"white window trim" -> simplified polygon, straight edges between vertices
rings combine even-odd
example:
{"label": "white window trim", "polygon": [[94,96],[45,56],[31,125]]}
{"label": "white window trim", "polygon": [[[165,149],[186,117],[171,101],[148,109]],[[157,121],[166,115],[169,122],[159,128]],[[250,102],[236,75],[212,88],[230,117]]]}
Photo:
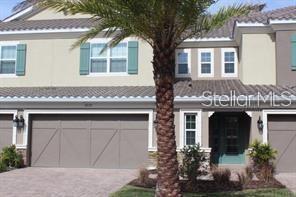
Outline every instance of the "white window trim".
{"label": "white window trim", "polygon": [[[176,77],[190,77],[191,75],[191,49],[177,49],[176,52],[176,68],[175,66],[176,73]],[[188,73],[186,74],[179,74],[178,71],[178,62],[179,64],[178,57],[178,53],[181,53],[179,52],[183,52],[188,54]]]}
{"label": "white window trim", "polygon": [[[124,57],[116,57],[114,58],[122,59],[126,59],[126,71],[124,72],[112,72],[110,71],[111,65],[111,59],[115,59],[113,58],[115,57],[111,57],[111,48],[108,48],[107,51],[107,56],[105,57],[92,57],[92,45],[97,44],[106,44],[111,40],[107,39],[103,40],[104,39],[95,39],[97,40],[92,40],[92,42],[90,42],[90,56],[89,71],[89,76],[93,76],[91,77],[98,76],[128,76],[128,43],[129,42],[125,41],[120,42],[126,44],[126,56]],[[97,73],[91,72],[91,60],[93,59],[106,59],[107,61],[107,72],[103,73]]]}
{"label": "white window trim", "polygon": [[197,115],[196,122],[197,125],[196,130],[196,144],[199,143],[202,148],[202,137],[201,133],[202,125],[202,111],[200,110],[180,110],[180,132],[179,136],[180,138],[178,150],[179,149],[185,148],[184,147],[186,143],[185,120],[185,115],[188,114],[195,114]]}
{"label": "white window trim", "polygon": [[[229,77],[233,78],[238,77],[238,61],[237,50],[234,48],[222,48],[221,51],[221,69],[222,77]],[[234,73],[225,73],[225,52],[234,52],[235,55],[234,60]]]}
{"label": "white window trim", "polygon": [[[198,49],[198,77],[214,77],[214,49],[210,48],[212,49]],[[201,63],[202,65],[201,58],[201,53],[204,53],[202,52],[207,52],[211,53],[211,73],[202,73],[202,72]]]}
{"label": "white window trim", "polygon": [[17,77],[16,73],[17,57],[17,45],[21,42],[13,41],[1,41],[0,44],[0,62],[2,59],[1,60],[2,47],[5,46],[14,46],[16,47],[15,56],[16,54],[16,59],[3,59],[8,61],[10,61],[8,60],[15,61],[15,73],[13,74],[4,74],[0,73],[0,78],[13,78]]}
{"label": "white window trim", "polygon": [[263,126],[264,124],[263,131],[263,143],[267,143],[269,142],[268,139],[268,133],[269,135],[268,126],[268,115],[274,115],[272,114],[279,115],[296,115],[296,110],[263,110]]}
{"label": "white window trim", "polygon": [[32,110],[28,109],[30,110],[25,110],[23,114],[25,120],[24,135],[24,140],[22,145],[22,148],[28,148],[28,135],[29,129],[30,115],[37,114],[146,114],[149,116],[148,121],[148,145],[147,150],[150,151],[155,151],[156,149],[153,145],[153,110],[136,110],[138,109],[132,110],[124,110],[120,109],[106,110]]}

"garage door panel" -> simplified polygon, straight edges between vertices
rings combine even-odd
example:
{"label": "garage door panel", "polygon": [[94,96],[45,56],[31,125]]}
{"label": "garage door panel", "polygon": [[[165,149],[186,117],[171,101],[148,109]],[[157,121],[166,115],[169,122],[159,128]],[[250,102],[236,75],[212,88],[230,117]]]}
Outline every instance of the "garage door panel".
{"label": "garage door panel", "polygon": [[135,117],[136,116],[130,116],[129,115],[122,117],[122,118],[120,126],[120,129],[133,129],[137,130],[146,129],[148,128],[148,121],[147,123],[148,116],[143,115],[139,115]]}
{"label": "garage door panel", "polygon": [[13,129],[12,124],[13,116],[11,115],[7,115],[1,114],[0,117],[0,150],[4,149],[3,148],[12,144],[12,135]]}
{"label": "garage door panel", "polygon": [[89,121],[87,120],[64,120],[66,121],[61,121],[61,128],[64,129],[82,129],[82,130],[89,127]]}
{"label": "garage door panel", "polygon": [[[144,115],[113,115],[109,114],[107,115],[35,115],[31,118],[33,123],[32,132],[32,161],[37,160],[33,166],[69,167],[82,167],[105,168],[136,168],[146,162],[148,153],[147,149],[148,145],[148,116]],[[50,141],[50,135],[43,131],[52,130],[57,127],[60,132],[59,135],[55,136],[44,151],[40,152],[41,146]],[[55,159],[49,160],[48,157],[52,157]],[[54,144],[55,149],[51,148]],[[36,159],[39,154],[40,158]]]}
{"label": "garage door panel", "polygon": [[92,148],[91,150],[92,166],[96,168],[119,168],[119,134],[117,130],[92,130]]}
{"label": "garage door panel", "polygon": [[31,165],[34,166],[42,166],[46,167],[57,166],[59,165],[59,139],[60,131],[57,129],[34,129],[34,132],[32,136],[32,156],[31,161],[32,161]]}
{"label": "garage door panel", "polygon": [[276,171],[279,172],[296,172],[296,160],[295,156],[296,144],[296,116],[292,115],[273,115],[268,117],[268,123],[269,141],[272,147],[278,151],[278,153],[276,159]]}
{"label": "garage door panel", "polygon": [[63,129],[61,134],[60,165],[62,167],[89,167],[90,165],[90,161],[89,157],[90,151],[90,146],[89,141],[90,137],[89,130],[87,129],[82,129],[77,128],[73,129]]}
{"label": "garage door panel", "polygon": [[121,130],[120,137],[120,167],[123,168],[136,168],[143,167],[143,161],[147,161],[148,157],[147,158],[147,154],[142,154],[148,151],[147,149],[148,145],[147,138],[147,134],[146,130]]}

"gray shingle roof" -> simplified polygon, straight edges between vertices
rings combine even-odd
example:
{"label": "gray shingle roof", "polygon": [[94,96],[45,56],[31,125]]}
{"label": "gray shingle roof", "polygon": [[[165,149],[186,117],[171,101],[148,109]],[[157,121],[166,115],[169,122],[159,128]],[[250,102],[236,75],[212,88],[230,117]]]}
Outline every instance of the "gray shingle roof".
{"label": "gray shingle roof", "polygon": [[232,38],[234,29],[235,22],[256,23],[261,23],[268,24],[270,19],[271,20],[289,20],[296,19],[296,6],[288,6],[290,7],[286,7],[269,11],[265,12],[254,12],[252,13],[247,16],[236,18],[234,18],[225,23],[226,24],[221,27],[216,29],[204,36],[207,38],[218,38],[227,37]]}
{"label": "gray shingle roof", "polygon": [[24,20],[18,21],[6,22],[0,23],[0,31],[9,31],[28,30],[36,30],[57,29],[63,29],[84,28],[89,28],[93,26],[94,25],[94,21],[90,19],[84,18],[81,18],[77,19],[67,19],[47,20]]}
{"label": "gray shingle roof", "polygon": [[[117,87],[25,87],[15,88],[17,87],[9,88],[0,88],[0,99],[17,99],[15,98],[24,99],[84,99],[111,99],[146,98],[154,98],[154,94],[155,90],[153,86],[119,86]],[[232,90],[238,95],[258,95],[259,92],[263,96],[268,95],[271,91],[278,95],[288,90],[291,94],[296,95],[296,91],[289,87],[269,85],[244,85],[240,80],[199,80],[197,81],[180,81],[175,84],[175,94],[176,98],[193,98],[202,97],[205,91],[209,91],[218,95],[230,95]]]}
{"label": "gray shingle roof", "polygon": [[[256,22],[261,23],[268,24],[269,20],[274,20],[275,19],[279,20],[296,19],[296,6],[287,7],[265,12],[254,12],[249,15],[244,17],[234,18],[229,21],[225,23],[225,25],[212,31],[203,37],[208,38],[223,38],[225,37],[232,38],[234,29],[234,25],[236,21],[241,22],[249,22],[253,23]],[[88,28],[92,27],[94,24],[92,20],[83,18],[76,19],[69,19],[47,20],[29,21],[23,20],[0,23],[0,31],[7,31],[28,30],[40,30],[51,29]]]}

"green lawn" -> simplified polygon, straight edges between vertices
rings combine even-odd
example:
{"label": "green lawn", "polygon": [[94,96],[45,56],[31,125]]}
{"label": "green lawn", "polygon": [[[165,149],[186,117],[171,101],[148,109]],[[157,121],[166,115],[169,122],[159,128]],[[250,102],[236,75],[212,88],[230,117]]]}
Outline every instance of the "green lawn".
{"label": "green lawn", "polygon": [[[292,194],[289,190],[285,189],[262,189],[258,190],[246,190],[242,192],[231,192],[215,193],[207,194],[203,193],[197,194],[191,194],[187,193],[183,196],[188,197],[218,197],[233,196],[238,197],[236,196],[247,197],[296,197],[296,196]],[[115,193],[111,194],[111,197],[154,197],[154,191],[151,189],[146,189],[130,186],[126,186],[121,189]]]}

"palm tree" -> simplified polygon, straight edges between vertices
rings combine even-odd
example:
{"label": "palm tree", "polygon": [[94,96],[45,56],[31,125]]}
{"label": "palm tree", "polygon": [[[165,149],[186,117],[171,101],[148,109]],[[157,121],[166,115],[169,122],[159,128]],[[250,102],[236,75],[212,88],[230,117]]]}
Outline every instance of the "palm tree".
{"label": "palm tree", "polygon": [[40,5],[45,6],[60,12],[65,12],[73,15],[79,13],[93,15],[94,23],[94,27],[81,38],[77,41],[76,46],[96,36],[104,30],[108,29],[105,33],[105,37],[113,37],[108,46],[114,46],[126,37],[135,36],[148,42],[151,46],[153,50],[153,60],[154,78],[156,89],[156,124],[157,142],[158,160],[157,162],[158,176],[156,196],[182,196],[180,189],[176,148],[174,117],[174,93],[175,71],[175,50],[186,38],[201,37],[210,31],[222,25],[232,17],[244,15],[257,7],[253,5],[236,5],[229,7],[220,9],[216,14],[212,15],[207,11],[209,7],[219,0],[40,0]]}

